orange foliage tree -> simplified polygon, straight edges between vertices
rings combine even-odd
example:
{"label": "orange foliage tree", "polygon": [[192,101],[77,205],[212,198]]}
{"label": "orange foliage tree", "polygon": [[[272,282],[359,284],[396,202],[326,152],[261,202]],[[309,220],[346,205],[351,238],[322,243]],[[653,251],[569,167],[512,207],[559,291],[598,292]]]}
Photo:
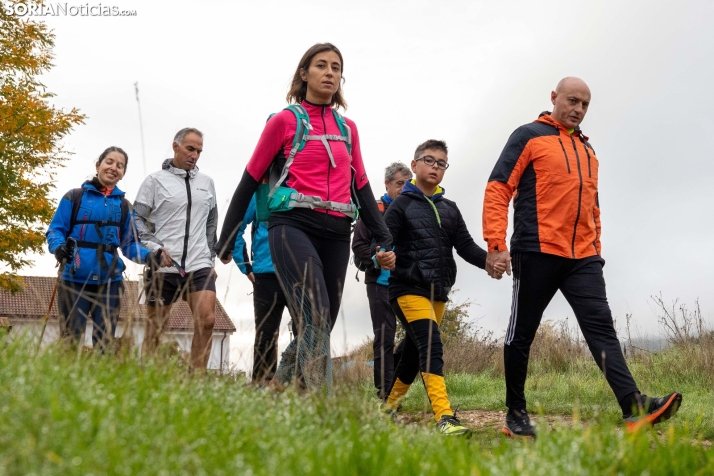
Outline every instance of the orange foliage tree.
{"label": "orange foliage tree", "polygon": [[[83,123],[84,116],[74,109],[68,112],[54,108],[49,101],[53,96],[37,77],[51,68],[54,34],[45,24],[28,17],[19,17],[3,6],[17,3],[13,1],[0,4],[0,265],[6,270],[0,273],[0,287],[14,292],[22,288],[16,273],[19,269],[32,264],[24,255],[29,252],[42,252],[45,229],[52,217],[56,205],[47,195],[53,188],[54,173],[70,155],[63,150],[60,141],[76,125]],[[22,0],[25,5],[43,3],[37,0]]]}

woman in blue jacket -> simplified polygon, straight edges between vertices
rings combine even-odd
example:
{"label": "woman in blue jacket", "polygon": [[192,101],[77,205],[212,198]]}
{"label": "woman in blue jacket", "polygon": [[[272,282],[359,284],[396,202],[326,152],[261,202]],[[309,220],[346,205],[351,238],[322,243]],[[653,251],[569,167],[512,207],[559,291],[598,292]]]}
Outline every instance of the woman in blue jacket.
{"label": "woman in blue jacket", "polygon": [[168,260],[168,256],[161,253],[152,254],[136,239],[131,207],[123,192],[115,185],[124,177],[129,157],[120,147],[109,147],[99,157],[96,163],[96,176],[84,183],[81,188],[71,190],[62,198],[46,233],[49,251],[54,254],[61,267],[58,291],[58,305],[62,337],[71,337],[76,344],[86,327],[87,318],[91,316],[93,327],[92,342],[103,350],[113,339],[120,310],[120,302],[123,291],[122,273],[126,267],[117,252],[120,248],[124,256],[138,263],[147,263],[152,259]]}

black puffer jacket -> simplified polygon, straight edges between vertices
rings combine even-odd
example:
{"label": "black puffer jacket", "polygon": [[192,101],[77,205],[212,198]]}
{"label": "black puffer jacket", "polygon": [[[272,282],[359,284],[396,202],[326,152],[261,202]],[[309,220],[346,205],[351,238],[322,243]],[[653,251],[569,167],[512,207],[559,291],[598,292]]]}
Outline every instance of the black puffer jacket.
{"label": "black puffer jacket", "polygon": [[480,268],[485,268],[486,252],[475,243],[468,230],[456,203],[444,198],[444,189],[439,187],[431,198],[426,197],[413,183],[409,182],[405,186],[400,196],[395,199],[385,214],[385,220],[392,235],[397,260],[395,270],[390,274],[389,295],[391,300],[403,295],[412,294],[443,302],[448,301],[448,295],[455,282],[457,272],[456,263],[453,256],[453,248],[466,261]]}

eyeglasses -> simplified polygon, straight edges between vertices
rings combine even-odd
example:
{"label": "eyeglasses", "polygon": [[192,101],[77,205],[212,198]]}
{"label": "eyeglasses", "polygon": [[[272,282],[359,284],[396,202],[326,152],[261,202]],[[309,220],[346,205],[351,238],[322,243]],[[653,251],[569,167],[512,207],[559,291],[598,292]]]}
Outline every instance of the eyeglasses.
{"label": "eyeglasses", "polygon": [[437,160],[433,157],[429,155],[424,155],[414,160],[416,161],[423,160],[424,164],[428,166],[432,166],[436,163],[437,167],[442,170],[448,169],[449,163],[443,160]]}

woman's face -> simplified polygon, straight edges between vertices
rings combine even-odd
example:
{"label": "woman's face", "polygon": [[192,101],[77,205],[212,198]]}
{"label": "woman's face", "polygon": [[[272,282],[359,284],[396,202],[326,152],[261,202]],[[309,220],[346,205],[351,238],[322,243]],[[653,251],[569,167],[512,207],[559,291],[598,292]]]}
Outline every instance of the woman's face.
{"label": "woman's face", "polygon": [[96,165],[97,175],[100,182],[103,185],[107,187],[114,187],[123,177],[125,172],[126,160],[123,154],[112,150],[99,164]]}
{"label": "woman's face", "polygon": [[339,88],[341,79],[342,67],[338,54],[333,51],[325,51],[314,56],[307,71],[302,70],[301,75],[302,79],[307,82],[307,90],[306,99],[311,102],[321,104],[327,104],[332,102],[332,98]]}

